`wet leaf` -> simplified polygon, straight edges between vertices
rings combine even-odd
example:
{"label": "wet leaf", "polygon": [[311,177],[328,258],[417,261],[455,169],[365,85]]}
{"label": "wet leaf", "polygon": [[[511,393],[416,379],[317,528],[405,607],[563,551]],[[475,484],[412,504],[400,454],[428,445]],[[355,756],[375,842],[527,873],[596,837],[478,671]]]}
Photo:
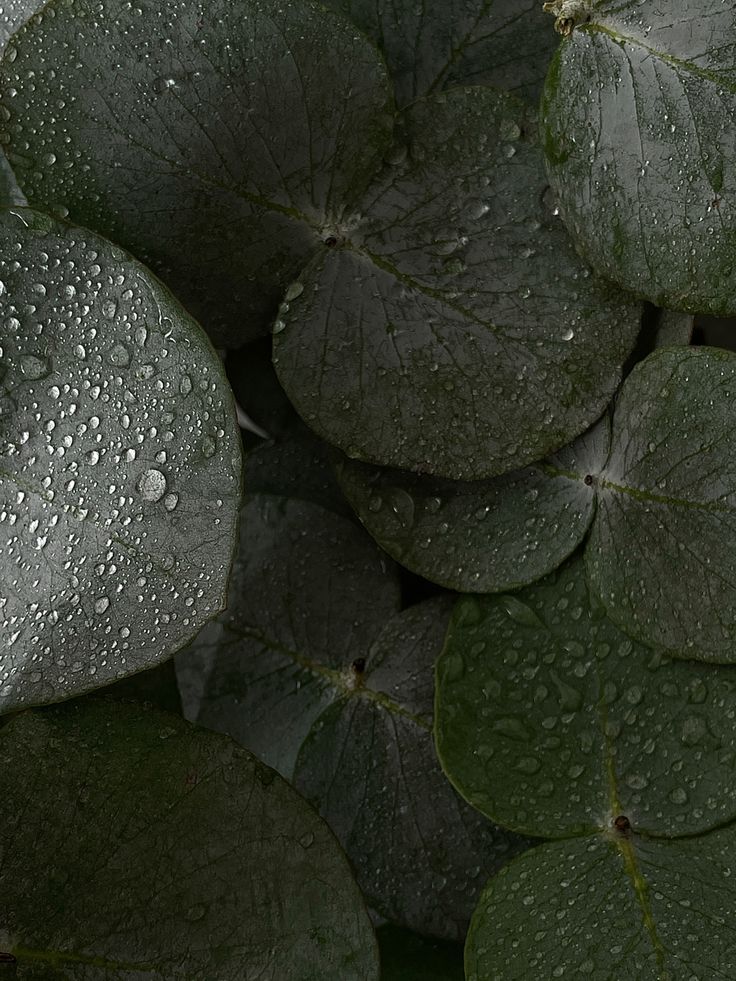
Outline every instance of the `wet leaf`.
{"label": "wet leaf", "polygon": [[18,981],[77,981],[200,978],[216,976],[223,981],[241,981],[244,977],[297,981],[362,981],[379,977],[371,924],[345,858],[330,832],[303,800],[276,774],[226,738],[199,730],[164,712],[87,700],[48,711],[22,714],[0,732],[0,879],[3,901],[0,917],[0,948],[16,956]]}
{"label": "wet leaf", "polygon": [[683,0],[677,5],[606,0],[586,7],[591,19],[563,40],[547,79],[541,112],[549,178],[560,199],[564,220],[591,265],[600,273],[657,304],[681,310],[727,315],[736,313],[736,262],[733,199],[736,183],[733,155],[736,81],[734,69],[735,10],[720,0]]}
{"label": "wet leaf", "polygon": [[199,327],[142,265],[98,236],[23,209],[0,214],[0,562],[3,586],[0,601],[0,709],[62,699],[100,686],[158,663],[183,645],[222,608],[236,537],[235,529],[240,495],[240,444],[232,400],[219,360]]}
{"label": "wet leaf", "polygon": [[35,13],[43,6],[43,0],[3,0],[0,4],[0,52],[4,49],[10,37]]}
{"label": "wet leaf", "polygon": [[328,0],[328,6],[344,12],[379,46],[386,58],[395,82],[397,101],[402,106],[430,93],[455,84],[484,84],[517,91],[534,103],[538,99],[550,57],[556,46],[556,38],[539,0],[427,0],[419,5],[400,0],[378,3],[373,0]]}
{"label": "wet leaf", "polygon": [[607,420],[547,461],[490,480],[469,482],[451,481],[345,461],[338,469],[341,486],[364,526],[389,554],[416,574],[453,590],[485,593],[503,591],[525,585],[553,571],[581,543],[594,516],[595,493],[584,477],[600,470],[608,455],[609,433]]}
{"label": "wet leaf", "polygon": [[424,937],[390,924],[378,928],[377,933],[381,954],[381,981],[464,981],[463,953],[462,946]]}
{"label": "wet leaf", "polygon": [[273,356],[283,386],[307,424],[354,459],[457,479],[477,479],[515,470],[567,444],[601,415],[620,378],[620,369],[638,334],[640,307],[591,276],[573,250],[564,230],[543,199],[547,182],[535,137],[536,123],[524,105],[509,95],[479,88],[453,91],[411,107],[405,145],[364,198],[352,230],[314,259],[300,277],[302,288],[278,319]]}
{"label": "wet leaf", "polygon": [[736,793],[729,775],[736,759],[736,676],[733,669],[666,659],[629,640],[589,599],[582,560],[579,556],[549,578],[512,596],[460,599],[437,668],[438,685],[436,727],[438,753],[453,783],[469,801],[501,824],[524,833],[557,838],[609,828],[617,815],[626,815],[639,833],[670,836],[699,833],[736,817]]}
{"label": "wet leaf", "polygon": [[648,981],[703,981],[736,976],[736,947],[733,924],[736,913],[736,887],[732,870],[736,836],[733,825],[699,838],[676,840],[649,839],[637,836],[600,835],[541,845],[514,861],[489,883],[475,914],[466,945],[466,976],[469,981],[511,981],[580,976],[599,981],[615,978]]}
{"label": "wet leaf", "polygon": [[66,214],[123,244],[151,266],[218,340],[234,346],[264,331],[288,285],[340,217],[349,200],[362,191],[386,149],[393,121],[389,82],[376,50],[345,20],[312,3],[283,4],[275,0],[197,2],[184,5],[172,0],[141,7],[118,0],[104,2],[52,0],[13,41],[0,68],[0,82],[7,119],[3,127],[21,186],[32,204]]}
{"label": "wet leaf", "polygon": [[736,391],[736,354],[711,348],[666,348],[654,353],[635,368],[624,386],[614,417],[611,456],[598,480],[598,507],[586,555],[589,579],[611,616],[623,629],[645,642],[685,656],[720,662],[733,660],[736,635],[736,479],[732,463],[736,450],[734,395]]}
{"label": "wet leaf", "polygon": [[192,718],[227,731],[279,768],[318,809],[345,847],[369,902],[383,915],[423,932],[461,940],[485,877],[524,846],[523,840],[493,827],[457,797],[440,770],[432,742],[433,662],[440,650],[449,611],[447,598],[434,599],[399,614],[395,577],[368,538],[349,522],[307,503],[255,497],[244,508],[240,559],[236,566],[229,609],[216,628],[210,628],[177,660],[186,713]]}

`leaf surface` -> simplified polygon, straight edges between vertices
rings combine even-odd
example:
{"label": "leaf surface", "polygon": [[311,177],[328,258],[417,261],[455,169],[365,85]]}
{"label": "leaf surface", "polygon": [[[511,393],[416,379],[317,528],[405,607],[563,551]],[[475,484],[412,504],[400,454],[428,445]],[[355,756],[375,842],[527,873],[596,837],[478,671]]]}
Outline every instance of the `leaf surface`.
{"label": "leaf surface", "polygon": [[486,88],[457,89],[415,104],[408,113],[404,142],[367,194],[343,237],[316,257],[300,276],[299,286],[275,323],[274,358],[282,385],[304,419],[317,433],[359,460],[456,479],[478,479],[514,470],[564,446],[599,418],[621,377],[621,365],[634,344],[639,328],[640,306],[593,277],[575,253],[561,225],[543,201],[546,184],[533,115],[515,98]]}
{"label": "leaf surface", "polygon": [[345,20],[307,0],[291,5],[272,0],[199,2],[183,5],[171,0],[140,8],[120,0],[106,2],[50,0],[40,15],[14,38],[0,69],[4,130],[21,185],[32,205],[55,209],[123,244],[150,265],[219,342],[234,346],[265,331],[286,288],[347,204],[365,186],[387,146],[393,121],[389,80],[377,52]]}
{"label": "leaf surface", "polygon": [[535,103],[538,99],[550,57],[556,46],[555,35],[537,0],[427,0],[420,4],[407,3],[402,0],[328,0],[328,5],[345,13],[377,44],[385,56],[395,82],[397,101],[402,106],[430,93],[455,84],[483,84],[516,91]]}
{"label": "leaf surface", "polygon": [[736,817],[736,795],[729,774],[736,758],[736,676],[733,669],[665,659],[628,639],[589,598],[582,559],[577,556],[557,573],[513,596],[460,599],[437,668],[438,683],[436,729],[438,752],[448,775],[466,798],[499,823],[525,833],[557,838],[608,828],[618,815],[626,815],[639,833],[672,836],[702,832]]}
{"label": "leaf surface", "polygon": [[18,981],[143,981],[190,981],[215,976],[223,981],[257,977],[263,981],[315,981],[362,981],[379,977],[375,941],[363,901],[336,840],[310,807],[274,772],[226,738],[200,730],[167,713],[89,700],[17,718],[0,732],[0,879],[3,901],[0,917],[0,949],[15,954]]}
{"label": "leaf surface", "polygon": [[734,395],[736,391],[736,354],[711,348],[679,348],[662,348],[637,366],[625,383],[614,414],[611,455],[598,481],[598,508],[586,554],[589,580],[618,626],[644,642],[689,657],[718,662],[733,661],[736,635],[736,475],[733,464],[736,454]]}
{"label": "leaf surface", "polygon": [[344,460],[338,469],[341,486],[364,526],[389,554],[416,574],[453,590],[480,593],[499,592],[525,585],[553,571],[580,544],[593,518],[596,493],[585,482],[586,475],[598,472],[608,456],[609,431],[607,419],[549,460],[490,480],[469,482],[451,481]]}
{"label": "leaf surface", "polygon": [[237,538],[235,529],[240,499],[241,452],[232,399],[219,360],[201,329],[143,266],[98,236],[27,210],[0,213],[0,348],[0,693],[0,710],[60,699],[98,687],[157,663],[185,644],[224,604],[227,579]]}
{"label": "leaf surface", "polygon": [[736,113],[736,10],[720,0],[682,0],[677,6],[628,0],[604,0],[593,4],[589,23],[579,25],[562,43],[549,71],[542,106],[542,120],[549,178],[559,197],[565,222],[591,265],[600,273],[663,307],[725,316],[736,313],[736,248],[734,244],[734,217]]}

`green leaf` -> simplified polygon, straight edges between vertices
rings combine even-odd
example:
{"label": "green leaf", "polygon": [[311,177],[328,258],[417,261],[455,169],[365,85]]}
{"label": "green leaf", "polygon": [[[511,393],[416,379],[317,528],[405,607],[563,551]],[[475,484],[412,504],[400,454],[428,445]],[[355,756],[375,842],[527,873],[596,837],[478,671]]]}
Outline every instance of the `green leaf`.
{"label": "green leaf", "polygon": [[614,416],[611,455],[598,481],[598,508],[586,555],[589,580],[618,626],[644,642],[689,657],[720,662],[733,661],[736,636],[736,571],[733,555],[736,544],[736,479],[732,463],[736,449],[734,394],[736,390],[736,354],[711,348],[666,348],[656,352],[636,367],[624,385]]}
{"label": "green leaf", "polygon": [[353,682],[352,662],[368,655],[371,643],[385,621],[399,611],[399,585],[394,567],[360,529],[350,521],[303,501],[253,494],[243,505],[240,524],[240,549],[231,576],[229,600],[225,613],[201,632],[191,647],[177,658],[177,670],[185,711],[188,718],[233,736],[290,779],[299,748],[313,722],[334,699],[334,685],[344,688]]}
{"label": "green leaf", "polygon": [[355,459],[457,479],[476,479],[504,473],[535,461],[573,440],[600,416],[621,378],[621,367],[638,334],[640,307],[588,274],[560,223],[542,201],[547,182],[535,137],[536,122],[522,103],[505,94],[479,88],[452,91],[410,107],[405,140],[359,207],[363,215],[337,244],[312,260],[275,326],[274,359],[285,390],[308,425]]}
{"label": "green leaf", "polygon": [[523,833],[558,838],[608,828],[618,815],[626,814],[639,832],[666,836],[698,833],[736,817],[736,791],[730,776],[736,757],[736,675],[731,669],[667,660],[628,640],[588,597],[582,559],[576,558],[553,576],[512,596],[461,599],[454,613],[437,673],[436,737],[439,755],[449,776],[464,797],[499,823]]}
{"label": "green leaf", "polygon": [[450,608],[448,597],[439,597],[399,613],[394,575],[368,538],[349,522],[307,503],[254,497],[243,509],[241,556],[236,565],[229,608],[217,627],[206,630],[176,662],[188,717],[224,730],[279,768],[316,807],[342,841],[370,903],[384,915],[418,931],[461,940],[485,878],[526,844],[518,837],[496,829],[464,803],[450,787],[437,762],[432,739],[433,663],[441,648]]}
{"label": "green leaf", "polygon": [[341,216],[347,203],[363,190],[386,149],[393,121],[389,79],[376,50],[345,20],[313,3],[283,4],[278,0],[213,0],[182,5],[172,0],[141,7],[119,0],[106,2],[50,0],[40,16],[14,38],[0,69],[0,84],[7,121],[3,127],[21,185],[32,205],[55,207],[123,244],[151,266],[218,340],[233,346],[261,333],[273,316],[284,290]]}
{"label": "green leaf", "polygon": [[363,981],[378,978],[375,944],[368,916],[345,859],[325,824],[277,774],[223,737],[196,729],[170,714],[86,699],[62,708],[21,715],[0,732],[0,885],[3,901],[0,917],[0,949],[16,956],[19,981],[78,981],[85,979],[184,981],[213,977],[226,981],[253,977],[307,981]]}
{"label": "green leaf", "polygon": [[736,888],[733,873],[736,832],[732,826],[703,837],[671,841],[634,836],[599,836],[546,844],[519,857],[490,882],[475,914],[466,945],[466,976],[469,981],[534,981],[562,977],[584,977],[599,981],[634,978],[638,981],[681,981],[697,979],[729,979],[736,976],[736,941],[733,924],[736,913]]}
{"label": "green leaf", "polygon": [[594,516],[595,492],[584,480],[586,475],[599,472],[607,457],[610,437],[607,420],[547,461],[491,480],[470,482],[451,481],[345,461],[337,470],[342,488],[366,529],[392,557],[420,576],[454,590],[485,593],[503,591],[525,585],[553,571],[580,544]]}
{"label": "green leaf", "polygon": [[67,698],[156,664],[186,643],[222,608],[235,544],[240,491],[241,451],[232,400],[219,360],[202,331],[142,265],[98,236],[25,209],[0,213],[0,274],[3,310],[0,336],[0,556],[4,594],[0,603],[0,709]]}
{"label": "green leaf", "polygon": [[376,930],[381,954],[381,981],[464,981],[463,950],[459,945],[440,941],[421,936],[389,923]]}
{"label": "green leaf", "polygon": [[736,89],[733,49],[736,20],[732,6],[717,0],[682,0],[674,10],[670,4],[642,3],[637,0],[603,0],[583,5],[590,18],[562,42],[548,75],[541,109],[549,179],[560,200],[564,219],[586,258],[597,271],[656,304],[682,310],[728,315],[736,313],[736,263],[734,214],[730,205],[736,186],[732,147],[735,139]]}
{"label": "green leaf", "polygon": [[539,0],[426,0],[421,4],[395,0],[378,4],[373,0],[327,0],[327,5],[344,12],[377,44],[384,54],[394,79],[398,104],[402,106],[430,93],[454,84],[485,84],[516,90],[536,103],[556,40]]}

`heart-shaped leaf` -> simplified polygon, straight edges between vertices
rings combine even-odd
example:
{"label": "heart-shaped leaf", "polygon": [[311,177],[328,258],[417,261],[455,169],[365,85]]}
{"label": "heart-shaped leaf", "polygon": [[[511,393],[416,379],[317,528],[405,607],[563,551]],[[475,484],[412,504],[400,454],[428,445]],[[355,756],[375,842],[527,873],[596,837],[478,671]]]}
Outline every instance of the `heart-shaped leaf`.
{"label": "heart-shaped leaf", "polygon": [[456,795],[441,772],[432,744],[433,663],[441,648],[449,610],[447,597],[436,598],[399,613],[395,579],[371,541],[351,523],[307,503],[255,497],[245,505],[241,527],[241,555],[235,566],[228,612],[176,660],[188,716],[224,729],[281,769],[318,809],[346,848],[365,894],[382,914],[422,932],[461,940],[485,877],[526,844],[520,837],[502,832],[475,813]]}
{"label": "heart-shaped leaf", "polygon": [[427,0],[420,4],[400,0],[378,3],[373,0],[329,0],[327,5],[346,13],[382,49],[394,79],[398,104],[403,106],[419,97],[454,84],[486,84],[514,90],[536,103],[556,41],[539,0]]}
{"label": "heart-shaped leaf", "polygon": [[599,981],[634,978],[638,981],[670,981],[729,979],[736,976],[736,948],[732,923],[736,915],[736,884],[733,879],[736,831],[733,826],[701,837],[671,841],[621,834],[587,837],[542,845],[515,860],[490,882],[475,913],[466,944],[465,960],[467,981],[541,981],[549,978],[584,977]]}
{"label": "heart-shaped leaf", "polygon": [[345,461],[337,469],[342,488],[366,529],[391,556],[418,575],[454,590],[481,593],[505,591],[535,581],[558,567],[582,541],[594,516],[595,492],[585,476],[599,471],[607,458],[610,437],[608,419],[547,461],[490,480],[469,482],[451,481]]}
{"label": "heart-shaped leaf", "polygon": [[736,477],[733,465],[736,448],[736,354],[709,348],[679,348],[658,350],[634,369],[624,386],[614,414],[611,455],[598,480],[598,507],[586,554],[589,580],[618,626],[645,642],[680,654],[718,662],[734,661],[736,634]]}
{"label": "heart-shaped leaf", "polygon": [[731,204],[736,188],[733,147],[736,136],[736,75],[734,68],[735,9],[719,0],[683,0],[676,6],[633,0],[555,5],[579,8],[588,18],[562,42],[548,75],[543,101],[542,118],[549,178],[560,200],[565,221],[589,262],[600,273],[663,307],[722,315],[736,313],[736,218]]}
{"label": "heart-shaped leaf", "polygon": [[216,978],[226,981],[254,978],[296,981],[364,981],[378,978],[375,940],[363,902],[342,852],[324,823],[278,775],[224,737],[199,730],[166,713],[100,700],[86,700],[60,708],[21,715],[0,731],[0,950],[15,956],[18,981],[114,978],[118,980]]}
{"label": "heart-shaped leaf", "polygon": [[361,192],[387,147],[393,120],[389,80],[377,52],[346,20],[306,0],[291,5],[275,0],[212,0],[182,5],[174,0],[138,7],[121,0],[106,2],[52,0],[12,41],[0,69],[4,132],[21,185],[32,205],[63,208],[62,213],[119,241],[146,261],[165,280],[213,336],[234,346],[261,332],[273,316],[283,291],[341,214],[348,201]]}
{"label": "heart-shaped leaf", "polygon": [[310,427],[355,459],[457,479],[478,479],[514,470],[564,446],[599,418],[621,377],[620,368],[638,334],[640,307],[592,276],[579,259],[560,223],[543,202],[546,183],[533,114],[514,97],[488,89],[458,89],[413,105],[407,112],[405,138],[394,159],[359,204],[361,214],[334,248],[326,249],[306,268],[275,325],[274,360],[286,392]]}
{"label": "heart-shaped leaf", "polygon": [[505,826],[544,837],[565,837],[607,827],[618,814],[626,814],[640,832],[667,836],[701,832],[736,817],[736,791],[729,776],[736,757],[736,674],[732,669],[665,659],[632,642],[589,600],[582,559],[577,556],[558,573],[514,595],[459,600],[438,665],[436,729],[438,752],[452,781],[470,802]]}
{"label": "heart-shaped leaf", "polygon": [[232,398],[218,358],[200,328],[142,265],[98,236],[27,210],[0,212],[0,303],[0,566],[0,710],[69,697],[155,664],[188,642],[224,605],[227,578],[234,551],[240,492],[241,451]]}

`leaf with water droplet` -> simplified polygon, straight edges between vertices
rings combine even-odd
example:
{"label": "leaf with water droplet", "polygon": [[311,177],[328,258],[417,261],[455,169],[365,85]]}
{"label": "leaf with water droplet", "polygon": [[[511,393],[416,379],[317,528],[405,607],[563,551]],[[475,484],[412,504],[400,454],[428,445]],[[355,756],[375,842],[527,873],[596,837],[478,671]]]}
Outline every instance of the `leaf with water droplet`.
{"label": "leaf with water droplet", "polygon": [[539,0],[427,0],[420,4],[397,0],[376,4],[374,0],[328,0],[327,5],[347,14],[382,50],[394,79],[397,101],[401,107],[431,92],[461,84],[489,85],[512,90],[534,102],[538,99],[549,61],[557,43]]}
{"label": "leaf with water droplet", "polygon": [[[546,183],[533,113],[512,96],[480,88],[454,90],[412,105],[404,120],[411,151],[401,165],[386,168],[358,206],[363,218],[342,243],[319,254],[301,274],[304,291],[281,316],[286,328],[274,337],[274,359],[281,382],[302,417],[319,435],[343,449],[350,458],[456,479],[478,479],[512,471],[564,446],[598,419],[621,378],[621,366],[639,333],[640,305],[588,274],[558,220],[547,212],[542,196]],[[468,203],[481,196],[489,210],[476,219],[467,217]],[[446,267],[447,256],[462,257],[462,271]]]}
{"label": "leaf with water droplet", "polygon": [[[606,418],[592,430],[547,461],[485,481],[459,482],[343,460],[337,468],[341,487],[367,530],[390,555],[417,575],[454,590],[487,593],[517,588],[540,578],[557,568],[581,543],[593,518],[596,494],[592,485],[585,484],[585,476],[598,473],[605,463],[609,447],[609,426]],[[396,507],[399,493],[409,496],[413,503],[411,521],[406,520],[406,510]]]}
{"label": "leaf with water droplet", "polygon": [[[143,266],[98,236],[25,209],[16,209],[0,215],[0,346],[2,353],[0,388],[0,449],[0,710],[64,698],[98,687],[156,664],[176,651],[222,608],[234,548],[240,492],[241,449],[231,394],[219,360],[201,329]],[[207,461],[197,448],[204,433],[216,443],[216,451]],[[180,394],[180,380],[185,374],[198,380],[189,395]],[[113,323],[105,315],[106,304],[114,300],[118,307]],[[152,375],[136,372],[142,360],[156,368]],[[116,354],[123,345],[132,355],[125,366]],[[144,349],[134,340],[146,324]]]}
{"label": "leaf with water droplet", "polygon": [[351,199],[362,191],[388,148],[393,119],[390,79],[377,51],[347,20],[307,0],[294,5],[272,0],[213,0],[204,8],[167,0],[141,7],[113,0],[96,7],[50,0],[40,16],[19,32],[0,69],[4,133],[10,158],[18,151],[17,177],[30,202],[111,236],[148,263],[219,342],[234,346],[267,330],[285,289],[323,240],[323,228],[339,219]]}
{"label": "leaf with water droplet", "polygon": [[668,4],[625,2],[588,4],[589,19],[563,40],[548,75],[542,103],[542,123],[550,182],[560,198],[563,218],[586,258],[600,273],[661,306],[722,316],[736,314],[736,249],[734,245],[736,174],[732,149],[736,133],[736,95],[732,44],[736,25],[734,5],[716,0],[680,0],[675,16]]}
{"label": "leaf with water droplet", "polygon": [[285,781],[227,738],[197,728],[168,713],[99,699],[84,700],[62,707],[19,715],[0,731],[0,834],[3,948],[16,956],[19,978],[65,978],[212,977],[213,965],[222,981],[261,976],[302,981],[377,981],[379,975],[373,930],[346,859],[326,825]]}
{"label": "leaf with water droplet", "polygon": [[[461,793],[491,818],[522,833],[558,838],[608,828],[617,815],[626,814],[638,831],[654,835],[674,836],[701,832],[736,817],[736,791],[729,776],[736,754],[736,670],[661,658],[653,667],[650,651],[631,640],[590,605],[582,557],[577,556],[550,577],[511,596],[475,598],[482,615],[469,624],[460,607],[453,617],[437,670],[436,736],[439,755],[449,776]],[[464,661],[464,672],[458,676],[454,661]]]}
{"label": "leaf with water droplet", "polygon": [[659,349],[636,367],[626,381],[614,414],[611,456],[602,473],[598,488],[598,508],[585,556],[591,585],[618,626],[644,642],[683,656],[718,662],[734,661],[736,637],[736,482],[732,462],[736,453],[736,354],[711,348],[682,348]]}
{"label": "leaf with water droplet", "polygon": [[499,831],[459,799],[443,776],[435,756],[431,732],[433,693],[432,664],[440,649],[449,611],[447,598],[434,599],[399,614],[396,574],[368,537],[352,523],[308,503],[256,496],[244,505],[240,556],[235,566],[228,612],[176,660],[187,716],[225,730],[281,770],[317,808],[343,842],[370,903],[388,917],[425,932],[460,940],[485,877],[524,845],[518,837]]}

